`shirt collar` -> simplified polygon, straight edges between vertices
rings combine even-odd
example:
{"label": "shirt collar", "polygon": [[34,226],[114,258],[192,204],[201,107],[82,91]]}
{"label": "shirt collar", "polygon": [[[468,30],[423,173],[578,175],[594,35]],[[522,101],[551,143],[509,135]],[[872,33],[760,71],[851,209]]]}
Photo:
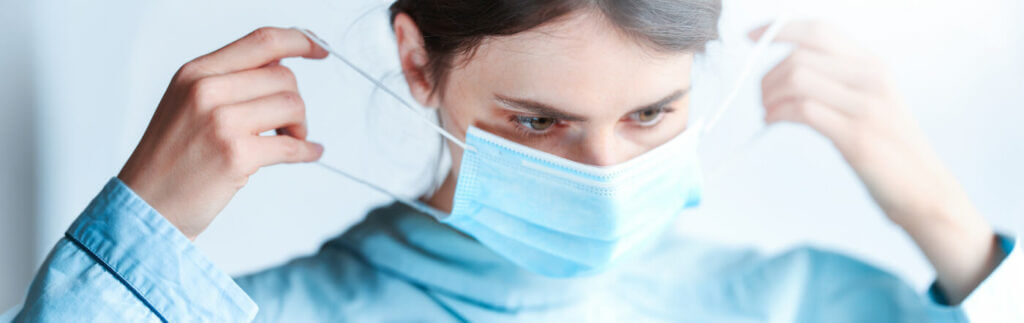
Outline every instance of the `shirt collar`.
{"label": "shirt collar", "polygon": [[570,305],[583,300],[589,291],[605,284],[607,275],[566,279],[545,277],[525,270],[500,256],[473,239],[417,210],[399,203],[394,204],[371,211],[365,219],[331,243],[337,243],[357,253],[374,268],[427,290],[496,310],[513,311]]}

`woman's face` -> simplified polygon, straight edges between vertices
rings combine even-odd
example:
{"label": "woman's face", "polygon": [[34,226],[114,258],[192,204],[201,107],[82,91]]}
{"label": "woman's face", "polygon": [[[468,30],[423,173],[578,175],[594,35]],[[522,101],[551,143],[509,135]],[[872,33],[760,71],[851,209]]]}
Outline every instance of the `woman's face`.
{"label": "woman's face", "polygon": [[[430,96],[433,85],[424,75],[422,68],[426,61],[421,39],[411,19],[403,15],[395,20],[403,68],[414,95],[423,105],[440,108],[445,129],[464,139],[466,129],[471,125],[527,146],[585,164],[603,166],[621,163],[662,144],[681,133],[687,126],[692,53],[669,54],[656,52],[620,32],[599,14],[583,12],[520,34],[486,39],[470,58],[457,58],[444,87],[443,96]],[[454,171],[458,170],[462,150],[453,146]]]}

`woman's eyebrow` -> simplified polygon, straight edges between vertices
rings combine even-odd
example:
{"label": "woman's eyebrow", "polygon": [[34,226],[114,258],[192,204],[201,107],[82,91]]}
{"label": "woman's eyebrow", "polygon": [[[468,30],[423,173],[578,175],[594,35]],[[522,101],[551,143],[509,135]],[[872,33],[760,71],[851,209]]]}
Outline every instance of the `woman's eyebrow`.
{"label": "woman's eyebrow", "polygon": [[[562,111],[549,105],[531,100],[511,98],[496,94],[494,99],[507,109],[519,112],[557,119],[564,121],[580,122],[588,120],[584,117],[569,113]],[[640,107],[630,112],[632,113],[649,109],[653,109],[662,107],[678,100],[690,92],[690,87],[677,90],[656,102]]]}
{"label": "woman's eyebrow", "polygon": [[653,109],[658,109],[670,104],[682,98],[687,95],[690,91],[692,87],[688,87],[683,89],[678,90],[658,101],[644,106],[639,107],[629,113],[633,113]]}
{"label": "woman's eyebrow", "polygon": [[577,122],[586,121],[586,118],[565,112],[546,104],[530,100],[510,98],[496,94],[495,99],[496,101],[510,110],[538,115],[545,117],[553,118],[565,121],[572,121]]}

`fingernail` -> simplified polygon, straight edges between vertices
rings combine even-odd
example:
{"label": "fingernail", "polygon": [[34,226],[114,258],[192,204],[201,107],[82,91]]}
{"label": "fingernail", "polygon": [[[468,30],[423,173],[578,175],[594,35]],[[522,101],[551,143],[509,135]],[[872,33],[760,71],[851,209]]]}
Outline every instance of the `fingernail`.
{"label": "fingernail", "polygon": [[312,143],[313,145],[314,151],[318,154],[322,154],[324,150],[324,146],[323,145],[319,143],[314,142]]}

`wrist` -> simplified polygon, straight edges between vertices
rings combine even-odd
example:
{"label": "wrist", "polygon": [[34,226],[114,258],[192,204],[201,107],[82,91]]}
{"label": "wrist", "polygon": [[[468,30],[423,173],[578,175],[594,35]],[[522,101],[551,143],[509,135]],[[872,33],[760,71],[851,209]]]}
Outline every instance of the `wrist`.
{"label": "wrist", "polygon": [[965,243],[989,240],[994,234],[992,228],[981,215],[965,197],[961,199],[943,199],[943,203],[936,203],[932,207],[922,208],[916,211],[891,217],[893,221],[917,241],[928,241],[938,239],[950,239]]}
{"label": "wrist", "polygon": [[966,194],[954,180],[947,183],[933,183],[930,194],[924,194],[931,198],[918,199],[918,203],[905,203],[896,208],[887,208],[885,212],[893,222],[912,235],[928,234],[926,232],[942,232],[946,234],[960,234],[979,235],[991,232],[991,228],[970,201]]}
{"label": "wrist", "polygon": [[193,228],[189,225],[189,219],[180,217],[175,215],[182,212],[175,212],[176,209],[168,205],[167,201],[158,197],[169,195],[165,191],[151,192],[149,187],[145,187],[136,179],[139,175],[127,166],[118,174],[117,178],[136,194],[139,198],[146,202],[155,212],[163,217],[182,233],[189,241],[194,241],[201,231]]}
{"label": "wrist", "polygon": [[980,214],[969,203],[957,205],[952,204],[943,208],[937,208],[926,216],[911,217],[906,221],[899,224],[915,242],[935,269],[938,286],[951,304],[957,304],[964,300],[992,271],[1001,259],[999,251],[998,240],[992,228]]}

